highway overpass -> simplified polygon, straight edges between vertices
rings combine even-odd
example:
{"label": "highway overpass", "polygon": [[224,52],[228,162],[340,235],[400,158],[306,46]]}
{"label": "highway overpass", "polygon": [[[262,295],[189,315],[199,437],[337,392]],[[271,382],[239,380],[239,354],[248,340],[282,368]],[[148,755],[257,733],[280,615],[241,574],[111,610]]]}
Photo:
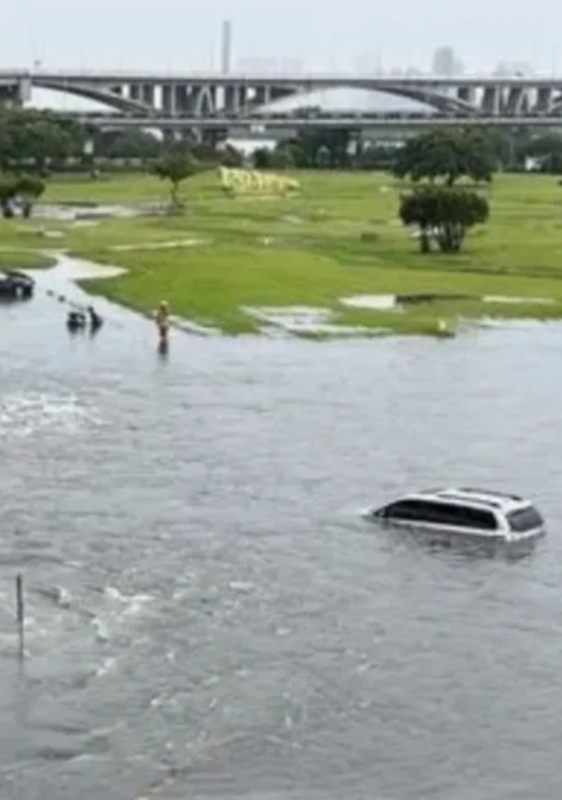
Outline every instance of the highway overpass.
{"label": "highway overpass", "polygon": [[301,105],[306,105],[306,97],[321,90],[346,88],[376,92],[416,101],[441,114],[465,113],[469,115],[493,117],[562,116],[562,77],[518,77],[466,76],[451,78],[432,76],[407,77],[342,74],[309,74],[305,75],[261,74],[172,73],[145,71],[126,72],[116,71],[33,71],[4,69],[0,71],[0,96],[13,102],[27,102],[34,87],[61,92],[96,101],[130,116],[149,117],[205,117],[222,112],[243,117],[260,108],[267,108],[280,99],[291,98]]}

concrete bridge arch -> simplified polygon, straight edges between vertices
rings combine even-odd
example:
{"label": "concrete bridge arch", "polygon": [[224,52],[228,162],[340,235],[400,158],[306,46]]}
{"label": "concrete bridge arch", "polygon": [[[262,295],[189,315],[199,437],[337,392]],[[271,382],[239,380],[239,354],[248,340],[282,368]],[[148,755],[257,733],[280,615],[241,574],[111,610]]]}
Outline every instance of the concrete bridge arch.
{"label": "concrete bridge arch", "polygon": [[31,83],[34,87],[68,94],[97,102],[124,113],[135,115],[149,116],[154,115],[155,109],[151,106],[136,99],[126,97],[109,89],[86,84],[68,83],[42,79],[35,79],[31,76]]}

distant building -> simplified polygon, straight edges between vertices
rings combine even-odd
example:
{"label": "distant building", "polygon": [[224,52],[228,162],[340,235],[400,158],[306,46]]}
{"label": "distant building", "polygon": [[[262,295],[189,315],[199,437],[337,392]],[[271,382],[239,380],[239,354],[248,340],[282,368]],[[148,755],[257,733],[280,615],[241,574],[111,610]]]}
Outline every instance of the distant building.
{"label": "distant building", "polygon": [[433,57],[432,68],[432,74],[444,77],[451,77],[462,74],[464,70],[463,64],[456,59],[454,49],[448,45],[435,50]]}
{"label": "distant building", "polygon": [[526,62],[500,62],[494,70],[493,75],[500,77],[528,77],[532,76],[532,66]]}

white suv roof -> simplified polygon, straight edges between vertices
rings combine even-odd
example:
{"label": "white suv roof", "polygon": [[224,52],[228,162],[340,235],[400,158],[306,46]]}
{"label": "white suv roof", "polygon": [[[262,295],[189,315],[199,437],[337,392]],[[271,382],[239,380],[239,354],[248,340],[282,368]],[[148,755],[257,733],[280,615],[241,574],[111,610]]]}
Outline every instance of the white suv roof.
{"label": "white suv roof", "polygon": [[495,509],[506,514],[531,504],[519,496],[506,493],[471,488],[445,489],[430,490],[417,493],[415,496],[421,499],[433,499],[456,503],[462,505],[491,509]]}

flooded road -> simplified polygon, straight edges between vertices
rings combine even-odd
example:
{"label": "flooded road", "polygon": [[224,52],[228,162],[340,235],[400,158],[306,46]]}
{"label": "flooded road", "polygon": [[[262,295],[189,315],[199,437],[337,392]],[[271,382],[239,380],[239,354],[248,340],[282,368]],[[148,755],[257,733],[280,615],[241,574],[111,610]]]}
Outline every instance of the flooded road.
{"label": "flooded road", "polygon": [[[562,327],[551,325],[473,332],[452,340],[390,339],[317,344],[291,340],[198,338],[175,333],[167,362],[158,358],[151,323],[99,301],[108,322],[96,338],[68,336],[64,323],[67,308],[40,289],[32,303],[0,307],[0,795],[3,800],[257,799],[262,800],[470,800],[559,799],[560,789],[559,741],[562,735],[562,498],[562,435],[558,391],[562,378]],[[513,562],[469,559],[404,543],[361,520],[359,511],[408,489],[442,484],[477,485],[517,491],[534,498],[549,523],[549,535],[529,559]],[[19,667],[14,632],[14,577],[24,573],[27,606],[26,663]]]}

